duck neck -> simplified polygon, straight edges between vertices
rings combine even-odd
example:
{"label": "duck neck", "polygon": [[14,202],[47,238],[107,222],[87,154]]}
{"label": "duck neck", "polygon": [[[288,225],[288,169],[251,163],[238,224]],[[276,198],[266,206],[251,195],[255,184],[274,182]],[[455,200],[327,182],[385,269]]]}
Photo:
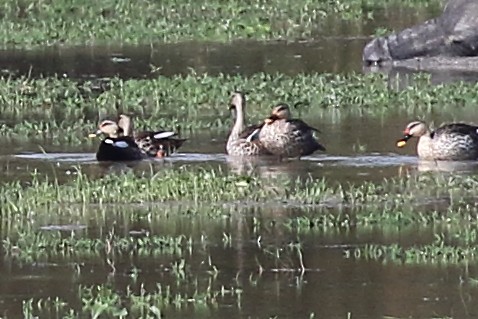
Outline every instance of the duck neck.
{"label": "duck neck", "polygon": [[236,106],[235,111],[236,109],[236,115],[235,122],[229,137],[228,142],[230,142],[238,139],[240,134],[244,129],[244,109],[242,105],[240,106]]}
{"label": "duck neck", "polygon": [[432,147],[432,142],[431,133],[428,129],[423,135],[419,137],[417,145],[417,152],[420,158],[425,159],[433,158],[432,150],[431,145]]}
{"label": "duck neck", "polygon": [[129,118],[121,118],[119,122],[119,128],[122,129],[122,134],[125,136],[131,136],[133,133],[133,121]]}
{"label": "duck neck", "polygon": [[130,127],[127,126],[123,128],[123,135],[125,136],[129,136],[131,133]]}
{"label": "duck neck", "polygon": [[112,132],[106,135],[108,136],[106,137],[111,138],[118,138],[118,134],[116,132]]}

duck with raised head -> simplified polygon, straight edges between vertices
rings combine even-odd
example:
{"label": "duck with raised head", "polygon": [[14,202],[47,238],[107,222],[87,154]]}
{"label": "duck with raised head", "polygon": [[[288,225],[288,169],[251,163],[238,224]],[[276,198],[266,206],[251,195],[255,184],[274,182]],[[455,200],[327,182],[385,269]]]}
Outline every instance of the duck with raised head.
{"label": "duck with raised head", "polygon": [[100,124],[97,131],[89,135],[91,137],[95,137],[102,134],[107,135],[101,142],[96,155],[97,161],[136,161],[145,158],[146,156],[131,137],[126,136],[122,136],[122,131],[116,122],[109,120],[103,120]]}
{"label": "duck with raised head", "polygon": [[270,155],[270,153],[263,146],[258,137],[263,123],[256,125],[245,127],[245,117],[246,99],[244,93],[235,91],[231,96],[230,109],[235,111],[235,121],[226,143],[226,154],[234,156],[247,156]]}
{"label": "duck with raised head", "polygon": [[445,124],[432,132],[424,121],[413,121],[408,124],[405,129],[403,138],[399,139],[396,143],[397,147],[404,147],[411,138],[418,137],[417,151],[419,159],[430,160],[474,160],[478,159],[478,126],[460,123]]}
{"label": "duck with raised head", "polygon": [[289,106],[284,103],[279,103],[274,109],[271,116],[264,121],[264,125],[260,131],[259,135],[259,139],[267,150],[273,154],[280,157],[298,157],[310,155],[316,151],[325,151],[325,147],[319,143],[314,136],[314,132],[318,132],[318,130],[310,126],[300,119],[291,119],[291,114]]}
{"label": "duck with raised head", "polygon": [[134,138],[134,140],[140,149],[144,151],[149,157],[156,157],[161,158],[170,155],[178,149],[188,139],[178,138],[176,133],[172,131],[149,131],[133,132],[133,122],[131,118],[124,114],[120,114],[118,124],[124,136],[129,136]]}

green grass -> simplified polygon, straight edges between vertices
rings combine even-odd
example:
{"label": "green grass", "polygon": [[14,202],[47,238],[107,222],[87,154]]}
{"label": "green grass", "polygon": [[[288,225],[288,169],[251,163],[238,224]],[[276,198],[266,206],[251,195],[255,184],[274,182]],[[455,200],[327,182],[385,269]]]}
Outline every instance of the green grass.
{"label": "green grass", "polygon": [[[476,232],[471,229],[464,236],[462,224],[477,225],[478,207],[472,199],[478,197],[478,176],[438,174],[411,175],[384,180],[380,183],[364,182],[359,184],[341,185],[325,179],[300,179],[295,181],[276,179],[264,179],[253,176],[241,176],[224,172],[220,169],[198,169],[191,166],[173,170],[167,169],[152,172],[109,174],[100,178],[90,177],[79,169],[63,184],[35,174],[30,181],[3,183],[0,188],[2,227],[5,238],[3,244],[5,251],[36,260],[47,254],[75,257],[77,253],[95,256],[105,248],[105,239],[85,238],[81,236],[61,236],[59,232],[39,232],[32,226],[30,218],[34,215],[36,220],[41,221],[45,212],[61,212],[73,218],[101,220],[107,218],[104,212],[97,216],[76,217],[74,206],[81,211],[102,210],[112,204],[155,206],[159,218],[166,218],[171,215],[215,219],[221,219],[230,215],[224,207],[241,202],[245,205],[265,206],[278,203],[286,207],[308,207],[312,212],[283,219],[281,223],[287,229],[305,235],[311,230],[326,232],[335,229],[349,230],[376,227],[386,228],[420,226],[425,227],[447,225],[447,236],[452,244],[437,248],[470,247],[477,242]],[[111,239],[118,253],[128,253],[130,248],[141,249],[146,254],[164,253],[168,250],[182,256],[181,250],[190,250],[191,240],[183,236],[171,237],[145,233],[139,239],[116,237],[113,231]],[[377,249],[383,254],[391,254],[389,246],[367,246],[361,255],[375,254]],[[396,253],[396,247],[392,246],[394,252],[400,257],[416,254],[402,250]],[[172,204],[179,206],[179,213],[167,207]],[[261,227],[261,221],[255,220],[254,229]],[[126,212],[125,218],[138,218]],[[226,237],[225,245],[231,239]]]}
{"label": "green grass", "polygon": [[303,0],[299,1],[277,0],[272,1],[204,0],[186,3],[173,0],[161,1],[143,0],[135,2],[124,0],[117,1],[111,0],[96,2],[81,0],[55,1],[50,0],[18,0],[4,2],[0,7],[0,43],[6,46],[25,47],[51,45],[68,45],[110,43],[130,44],[185,41],[186,40],[203,40],[224,41],[249,38],[260,39],[293,39],[309,37],[319,29],[326,17],[332,15],[340,19],[357,20],[372,16],[372,10],[391,3],[411,7],[442,4],[437,0],[384,1],[372,0],[363,1],[353,0],[323,1]]}
{"label": "green grass", "polygon": [[121,112],[131,113],[137,121],[136,127],[159,128],[175,128],[179,125],[184,133],[214,130],[224,132],[231,126],[232,116],[228,108],[230,92],[237,89],[247,92],[249,122],[258,122],[268,115],[272,106],[279,102],[295,103],[301,101],[305,104],[293,111],[295,116],[319,118],[323,121],[340,121],[340,115],[368,116],[374,118],[401,113],[413,116],[437,112],[453,117],[457,110],[472,110],[478,102],[476,95],[477,84],[467,83],[457,83],[441,85],[431,85],[427,76],[417,76],[411,85],[400,92],[390,91],[386,77],[378,74],[368,75],[353,74],[345,75],[322,74],[289,76],[281,74],[258,74],[248,77],[237,75],[225,75],[212,76],[192,74],[186,76],[162,77],[146,80],[111,80],[111,89],[98,95],[90,92],[88,83],[79,84],[68,79],[48,78],[44,79],[12,78],[0,79],[0,111],[2,118],[0,125],[0,135],[23,139],[46,139],[56,143],[82,144],[87,141],[87,134],[95,129],[99,120],[106,117],[115,118]]}
{"label": "green grass", "polygon": [[[264,179],[254,176],[242,176],[223,172],[222,169],[201,169],[185,166],[175,170],[163,169],[156,171],[135,173],[129,172],[105,175],[101,178],[91,177],[79,169],[62,185],[56,180],[50,180],[35,173],[30,181],[19,181],[3,183],[0,188],[0,196],[3,202],[0,211],[11,215],[43,207],[57,207],[64,204],[151,203],[166,202],[190,202],[197,205],[201,203],[224,203],[240,200],[247,200],[253,202],[283,202],[293,205],[346,205],[350,207],[359,207],[364,205],[394,209],[408,205],[421,205],[446,200],[449,205],[467,204],[469,199],[478,195],[478,176],[457,176],[434,174],[414,175],[398,178],[384,179],[382,183],[364,182],[360,184],[341,185],[325,179],[285,180],[284,178]],[[381,215],[371,216],[370,220],[380,221]]]}
{"label": "green grass", "polygon": [[[83,207],[94,204],[105,205],[113,204],[146,205],[162,203],[166,204],[179,203],[193,209],[185,211],[192,217],[196,206],[231,204],[241,200],[244,204],[265,205],[276,203],[291,207],[300,206],[320,208],[324,205],[337,208],[346,207],[347,211],[334,211],[318,215],[311,218],[300,217],[290,223],[290,227],[302,227],[312,225],[328,228],[333,227],[351,228],[355,225],[367,226],[374,225],[405,225],[416,224],[425,226],[438,222],[466,218],[467,223],[476,223],[475,213],[478,207],[469,200],[478,195],[478,176],[457,176],[434,174],[414,175],[384,180],[380,183],[364,182],[359,184],[341,185],[325,179],[305,179],[292,181],[279,178],[273,179],[264,179],[253,176],[242,176],[224,172],[220,169],[198,169],[191,166],[173,170],[163,168],[157,171],[135,173],[131,172],[105,175],[101,178],[91,177],[79,170],[62,184],[55,180],[51,180],[35,174],[30,181],[19,181],[3,183],[0,188],[2,203],[0,210],[5,221],[23,219],[33,212],[38,212],[40,217],[42,211],[64,209],[73,205]],[[209,213],[201,213],[213,218],[222,217],[220,208],[216,214],[212,208]],[[437,211],[434,206],[448,208]],[[6,229],[16,228],[9,225]]]}
{"label": "green grass", "polygon": [[77,318],[87,316],[91,318],[149,318],[153,319],[163,318],[163,312],[168,309],[183,310],[193,307],[199,311],[203,308],[210,307],[216,307],[219,301],[226,296],[238,300],[240,296],[240,289],[232,291],[226,291],[219,289],[214,289],[209,286],[204,290],[198,287],[191,295],[175,292],[173,287],[158,283],[153,291],[147,291],[142,284],[138,290],[129,286],[125,290],[120,292],[108,285],[78,286],[78,298],[81,303],[81,308],[77,309],[66,301],[59,297],[53,298],[41,298],[24,300],[22,307],[24,318],[31,318],[35,316],[42,316],[56,318]]}
{"label": "green grass", "polygon": [[375,260],[385,263],[391,262],[403,264],[413,264],[426,265],[437,264],[444,265],[476,263],[478,259],[478,249],[476,240],[472,245],[462,246],[449,245],[438,243],[434,243],[423,245],[419,245],[412,247],[403,247],[397,244],[383,245],[372,244],[350,250],[345,253],[348,258]]}
{"label": "green grass", "polygon": [[[79,169],[63,184],[36,174],[28,181],[0,184],[1,240],[5,261],[17,265],[67,265],[75,279],[70,285],[75,291],[66,301],[62,296],[38,297],[23,297],[23,311],[26,317],[36,315],[64,317],[95,316],[154,317],[169,311],[180,314],[226,303],[240,309],[242,294],[268,280],[270,275],[279,276],[278,283],[293,274],[298,277],[295,289],[301,289],[301,273],[314,274],[320,269],[314,252],[324,248],[324,243],[335,243],[341,234],[350,234],[358,243],[341,245],[332,249],[343,251],[344,257],[365,262],[426,267],[476,265],[478,241],[478,207],[474,200],[478,194],[478,177],[443,174],[411,175],[384,180],[379,183],[363,182],[359,184],[339,185],[333,181],[308,179],[293,181],[271,180],[229,174],[220,170],[185,167],[175,170],[164,169],[147,173],[108,174],[99,179],[90,177]],[[91,269],[92,264],[96,271],[127,282],[121,287],[105,282],[92,286],[83,284]],[[220,249],[228,256],[239,254],[239,246],[241,256],[253,264],[246,266],[214,259]],[[74,231],[43,230],[40,226],[73,223],[86,226]],[[420,244],[407,236],[407,229],[426,230],[428,235],[420,237]],[[152,276],[161,279],[161,284],[153,287],[143,282]],[[277,205],[267,215],[263,209],[243,209],[247,205],[265,208],[272,204]],[[216,276],[227,276],[228,287],[217,285]],[[235,282],[231,277],[231,269],[238,272]],[[362,242],[373,234],[373,242]],[[139,225],[142,232],[133,234]],[[162,266],[156,268],[146,261]],[[284,207],[295,208],[284,212]]]}

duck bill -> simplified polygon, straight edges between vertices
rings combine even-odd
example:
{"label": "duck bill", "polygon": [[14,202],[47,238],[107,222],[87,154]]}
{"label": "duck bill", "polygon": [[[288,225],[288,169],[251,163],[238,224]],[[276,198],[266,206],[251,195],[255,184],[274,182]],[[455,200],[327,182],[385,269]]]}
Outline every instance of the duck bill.
{"label": "duck bill", "polygon": [[413,136],[408,134],[407,134],[401,139],[400,139],[396,142],[396,146],[400,148],[405,146],[410,138]]}
{"label": "duck bill", "polygon": [[95,133],[91,133],[87,136],[90,138],[94,138],[100,135],[101,134],[102,134],[101,130],[97,130]]}
{"label": "duck bill", "polygon": [[273,123],[277,120],[278,120],[278,117],[277,116],[273,114],[274,115],[272,115],[264,120],[264,123],[267,125],[269,125]]}

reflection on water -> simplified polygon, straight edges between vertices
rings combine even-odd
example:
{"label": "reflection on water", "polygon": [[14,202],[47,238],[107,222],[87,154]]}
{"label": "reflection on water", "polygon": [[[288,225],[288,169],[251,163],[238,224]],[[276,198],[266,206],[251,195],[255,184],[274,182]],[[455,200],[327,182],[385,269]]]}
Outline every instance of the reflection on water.
{"label": "reflection on water", "polygon": [[[213,134],[192,136],[189,143],[185,144],[181,151],[165,159],[150,159],[126,165],[115,165],[109,170],[95,161],[96,144],[65,147],[41,143],[43,152],[39,152],[37,143],[32,141],[22,144],[15,142],[4,141],[4,146],[0,151],[0,178],[4,181],[19,179],[30,179],[32,172],[36,171],[68,180],[69,174],[74,174],[79,166],[83,173],[96,177],[112,172],[131,169],[148,172],[183,166],[202,167],[208,169],[219,168],[242,175],[252,175],[264,178],[282,178],[286,180],[294,180],[299,177],[325,178],[340,183],[360,183],[365,180],[381,182],[385,178],[390,178],[403,174],[404,170],[412,171],[451,171],[463,173],[473,173],[478,171],[475,163],[451,162],[428,162],[418,161],[416,153],[416,138],[404,148],[398,149],[395,144],[396,139],[400,138],[405,125],[413,119],[399,115],[392,115],[382,119],[360,117],[349,115],[343,117],[339,123],[333,123],[321,118],[309,118],[311,126],[321,126],[321,139],[327,144],[327,152],[304,157],[300,160],[287,160],[279,161],[274,158],[236,158],[224,154],[224,140],[227,132]],[[468,110],[453,110],[454,121],[464,120],[478,123],[478,115]],[[451,121],[447,114],[432,116],[436,123]]]}
{"label": "reflection on water", "polygon": [[419,172],[429,172],[427,171],[436,172],[436,171],[443,172],[468,173],[473,173],[478,171],[478,163],[475,161],[425,161],[419,160],[417,168]]}
{"label": "reflection on water", "polygon": [[[0,305],[0,312],[16,318],[22,313],[20,298],[56,296],[75,304],[79,287],[108,282],[109,287],[124,297],[128,286],[138,295],[141,286],[146,292],[155,292],[157,282],[164,288],[169,286],[171,296],[180,293],[190,297],[210,291],[241,289],[242,293],[239,299],[227,293],[217,295],[216,305],[203,312],[200,304],[191,302],[188,307],[165,306],[164,313],[173,318],[181,318],[194,311],[194,318],[213,318],[236,317],[238,313],[248,317],[269,317],[275,315],[286,318],[309,318],[313,313],[316,318],[348,318],[381,318],[387,316],[399,318],[454,315],[463,318],[478,311],[474,298],[478,293],[477,289],[469,285],[460,285],[460,279],[465,275],[459,267],[408,266],[394,263],[385,264],[364,259],[344,258],[344,251],[371,242],[399,242],[403,245],[432,242],[434,238],[434,225],[424,227],[362,228],[343,232],[336,230],[314,230],[296,233],[282,223],[292,216],[315,216],[325,213],[326,209],[305,209],[277,207],[196,207],[197,217],[188,213],[185,206],[154,206],[139,207],[129,206],[73,207],[40,215],[31,224],[41,232],[61,232],[72,225],[87,225],[72,230],[71,237],[108,239],[111,234],[124,238],[135,236],[176,236],[186,234],[192,240],[192,249],[179,257],[173,251],[159,250],[152,255],[145,251],[136,254],[118,253],[112,256],[96,253],[86,256],[56,254],[51,252],[36,263],[25,263],[8,256],[0,266],[0,292],[3,301]],[[300,242],[306,270],[302,275],[298,270],[300,264],[298,254],[288,248],[288,243]],[[187,275],[179,278],[169,269],[179,258],[184,259]],[[218,210],[224,218],[204,218],[210,210]],[[215,275],[210,272],[209,262],[221,272]],[[221,245],[225,233],[232,241]],[[469,297],[461,300],[458,289]],[[135,276],[131,276],[133,268],[141,270]],[[473,272],[477,270],[475,266],[469,266],[468,271]],[[207,240],[200,239],[207,233]]]}
{"label": "reflection on water", "polygon": [[[136,47],[93,47],[63,48],[58,51],[51,48],[38,52],[0,51],[0,69],[8,70],[15,75],[26,74],[31,71],[32,76],[60,74],[66,77],[83,79],[118,76],[124,78],[148,78],[160,75],[170,76],[181,74],[189,74],[191,69],[200,74],[205,73],[212,75],[220,73],[250,75],[259,72],[293,74],[301,73],[358,71],[361,67],[361,60],[356,58],[364,43],[364,39],[322,39],[305,43],[291,42],[267,42],[245,41],[228,44],[208,43],[198,43],[162,44],[156,48],[148,45]],[[111,58],[114,53],[129,57],[130,61],[122,63],[115,63]],[[339,62],[336,55],[330,55],[331,51],[344,51],[343,56]]]}
{"label": "reflection on water", "polygon": [[26,159],[46,161],[63,162],[89,163],[96,162],[95,154],[89,153],[48,153],[46,152],[42,153],[38,153],[28,152],[30,153],[16,154],[15,157],[22,159]]}
{"label": "reflection on water", "polygon": [[[475,285],[463,285],[463,277],[478,270],[476,266],[458,267],[414,266],[343,257],[346,250],[372,243],[396,243],[406,246],[431,243],[437,238],[437,225],[409,226],[404,225],[359,227],[347,229],[320,227],[293,228],[287,225],[292,217],[316,218],[328,214],[352,216],[361,210],[365,214],[384,213],[361,207],[295,207],[281,203],[223,203],[219,205],[181,202],[128,205],[71,205],[7,217],[2,216],[0,228],[1,239],[17,239],[19,230],[64,238],[99,239],[99,245],[83,255],[63,242],[64,254],[36,243],[32,250],[39,250],[43,253],[26,261],[0,247],[3,258],[0,268],[0,315],[10,318],[23,317],[22,301],[35,297],[54,298],[58,296],[78,309],[83,306],[77,295],[81,286],[108,285],[124,299],[128,287],[137,294],[154,291],[159,283],[170,290],[170,300],[180,295],[189,301],[162,309],[165,318],[223,318],[227,317],[262,318],[422,318],[452,316],[457,318],[478,317],[478,306],[474,301],[478,294]],[[238,159],[224,155],[224,134],[211,138],[194,137],[177,153],[170,158],[125,164],[98,164],[95,159],[96,145],[63,146],[42,144],[43,153],[33,140],[23,144],[3,140],[0,152],[0,181],[31,180],[31,175],[39,173],[66,181],[79,171],[95,178],[128,170],[155,171],[183,166],[221,169],[226,172],[262,177],[264,187],[284,188],[282,182],[304,177],[321,178],[343,184],[377,181],[404,174],[432,172],[477,173],[478,164],[458,162],[424,162],[417,159],[414,147],[397,150],[394,142],[410,119],[397,115],[389,118],[371,119],[344,115],[339,123],[316,118],[309,119],[312,126],[320,126],[328,151],[298,160],[280,161],[273,159]],[[354,23],[330,19],[315,39],[304,43],[243,41],[226,44],[188,43],[132,47],[49,48],[35,51],[0,51],[0,66],[4,73],[42,75],[58,74],[83,79],[114,76],[138,78],[187,73],[192,66],[198,73],[232,73],[279,72],[290,74],[313,72],[338,72],[361,71],[361,51],[366,39],[379,26],[400,29],[428,19],[439,11],[434,9],[415,12],[399,8],[391,8],[376,12],[374,20],[365,19]],[[178,236],[191,243],[191,247],[179,252],[162,243],[154,252],[145,250],[123,251],[107,252],[112,239],[148,238],[148,236]],[[394,90],[408,84],[408,72],[391,68],[389,82]],[[447,201],[430,203],[417,209],[421,212],[431,210],[441,212],[449,209]],[[220,291],[213,302],[193,303],[192,298]],[[300,275],[299,253],[289,247],[297,242],[301,243],[301,251],[306,272]],[[478,122],[478,116],[457,110],[452,117]],[[184,276],[172,270],[181,262],[185,263]],[[435,121],[448,121],[447,116],[433,115]],[[445,237],[450,228],[448,224],[438,234]],[[239,298],[227,292],[235,289],[241,292]],[[151,64],[160,69],[151,74]],[[27,249],[16,253],[32,253]],[[454,78],[445,74],[445,80]]]}
{"label": "reflection on water", "polygon": [[[388,86],[391,90],[398,91],[403,90],[409,86],[414,84],[414,76],[420,73],[426,72],[430,77],[430,83],[436,85],[462,81],[463,82],[471,82],[473,83],[478,81],[478,68],[471,70],[455,70],[450,64],[450,68],[440,69],[430,68],[426,70],[401,67],[384,66],[378,67],[373,66],[371,67],[363,67],[363,71],[365,74],[370,73],[383,73],[388,75]],[[460,63],[458,59],[455,63]]]}
{"label": "reflection on water", "polygon": [[[190,73],[190,69],[194,69],[198,74],[207,73],[213,75],[220,73],[249,75],[259,72],[274,73],[278,72],[292,75],[300,73],[347,72],[353,71],[362,72],[362,49],[378,27],[398,30],[424,21],[440,13],[440,8],[431,6],[418,9],[404,8],[396,5],[373,11],[373,19],[365,18],[355,21],[344,21],[330,15],[323,21],[323,25],[308,41],[237,41],[230,43],[214,43],[194,42],[129,46],[118,46],[114,45],[78,47],[50,47],[33,50],[0,50],[0,69],[5,74],[39,76],[59,75],[77,79],[86,79],[118,76],[124,78],[142,78],[155,77],[161,74],[167,76]],[[158,70],[152,73],[152,69]]]}

